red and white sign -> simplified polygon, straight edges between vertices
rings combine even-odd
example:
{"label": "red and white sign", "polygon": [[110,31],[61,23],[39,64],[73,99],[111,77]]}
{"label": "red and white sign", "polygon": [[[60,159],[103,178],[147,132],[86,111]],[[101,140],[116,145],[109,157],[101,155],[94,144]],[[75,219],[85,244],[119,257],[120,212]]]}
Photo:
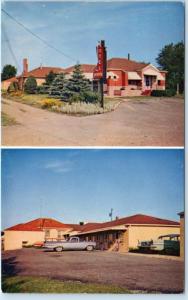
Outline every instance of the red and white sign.
{"label": "red and white sign", "polygon": [[97,53],[98,61],[97,65],[94,70],[93,77],[95,79],[100,79],[104,77],[104,71],[106,62],[105,59],[106,57],[105,52],[106,50],[104,46],[100,44],[96,47]]}

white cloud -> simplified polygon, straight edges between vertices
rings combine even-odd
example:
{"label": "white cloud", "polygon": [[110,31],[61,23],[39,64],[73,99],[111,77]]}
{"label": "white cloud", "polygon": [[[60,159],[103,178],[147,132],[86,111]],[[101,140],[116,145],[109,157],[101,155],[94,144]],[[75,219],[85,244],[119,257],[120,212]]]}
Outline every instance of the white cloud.
{"label": "white cloud", "polygon": [[72,171],[73,167],[73,163],[71,161],[67,160],[68,161],[53,161],[49,162],[44,165],[44,169],[49,170],[55,173],[66,173]]}

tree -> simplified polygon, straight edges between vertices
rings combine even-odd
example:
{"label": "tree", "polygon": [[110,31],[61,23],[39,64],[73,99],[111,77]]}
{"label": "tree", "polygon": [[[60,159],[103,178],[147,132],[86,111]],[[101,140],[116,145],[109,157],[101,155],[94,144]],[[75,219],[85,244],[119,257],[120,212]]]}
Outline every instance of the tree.
{"label": "tree", "polygon": [[49,85],[50,86],[57,75],[57,74],[52,71],[51,71],[46,75],[45,82],[46,80],[46,85]]}
{"label": "tree", "polygon": [[20,89],[19,88],[18,82],[14,81],[15,82],[11,82],[11,83],[8,88],[7,90],[9,92],[7,93],[16,92]]}
{"label": "tree", "polygon": [[1,80],[5,80],[16,76],[17,70],[14,66],[10,65],[5,65],[3,68],[1,76]]}
{"label": "tree", "polygon": [[33,94],[36,93],[37,87],[37,83],[36,79],[32,76],[31,76],[29,77],[28,77],[24,85],[24,91],[29,94]]}
{"label": "tree", "polygon": [[65,74],[63,73],[59,73],[61,74],[56,75],[54,79],[51,84],[49,91],[49,95],[55,98],[62,98],[62,95],[64,87],[66,84],[67,80],[65,78]]}
{"label": "tree", "polygon": [[181,94],[184,90],[184,60],[185,48],[183,42],[179,42],[181,43],[174,44],[172,43],[165,46],[163,48],[156,59],[157,62],[162,69],[167,71],[167,79],[166,84],[167,82],[167,88],[171,89],[175,89],[178,93],[180,90]]}
{"label": "tree", "polygon": [[74,95],[80,95],[80,94],[85,92],[90,91],[90,85],[88,80],[86,79],[81,70],[81,66],[80,64],[76,64],[74,68],[73,73],[71,77],[67,82],[68,83],[64,86],[63,93],[63,97],[68,99],[72,97]]}

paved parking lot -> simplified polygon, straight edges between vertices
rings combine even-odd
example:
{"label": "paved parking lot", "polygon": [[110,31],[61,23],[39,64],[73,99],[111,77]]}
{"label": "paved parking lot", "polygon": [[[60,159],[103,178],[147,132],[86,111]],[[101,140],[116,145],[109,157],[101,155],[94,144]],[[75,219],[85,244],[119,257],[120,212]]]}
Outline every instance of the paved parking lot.
{"label": "paved parking lot", "polygon": [[7,251],[2,254],[3,261],[2,265],[3,273],[9,275],[20,275],[47,276],[54,279],[77,281],[96,283],[111,284],[127,288],[131,290],[154,291],[166,293],[179,293],[183,291],[184,285],[184,263],[179,259],[168,259],[152,257],[140,255],[124,254],[108,252],[96,251],[92,252],[80,251],[73,252],[69,251],[60,253],[52,252],[41,249],[35,249],[30,248],[18,250]]}

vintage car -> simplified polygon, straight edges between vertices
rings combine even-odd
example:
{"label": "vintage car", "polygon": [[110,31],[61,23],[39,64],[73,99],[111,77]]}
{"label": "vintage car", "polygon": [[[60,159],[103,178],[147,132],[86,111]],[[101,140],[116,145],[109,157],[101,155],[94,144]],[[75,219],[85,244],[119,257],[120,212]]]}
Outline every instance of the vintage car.
{"label": "vintage car", "polygon": [[57,241],[45,241],[43,247],[43,248],[50,249],[55,251],[60,252],[64,250],[84,250],[91,251],[95,249],[96,247],[96,243],[94,242],[88,241],[81,241],[79,237],[71,237],[71,238],[67,240]]}
{"label": "vintage car", "polygon": [[180,240],[179,242],[180,236],[179,234],[169,234],[167,235],[163,235],[159,236],[157,240],[152,240],[138,241],[138,248],[143,251],[147,251],[148,252],[150,250],[162,252],[168,254],[174,254],[179,255],[180,245]]}

